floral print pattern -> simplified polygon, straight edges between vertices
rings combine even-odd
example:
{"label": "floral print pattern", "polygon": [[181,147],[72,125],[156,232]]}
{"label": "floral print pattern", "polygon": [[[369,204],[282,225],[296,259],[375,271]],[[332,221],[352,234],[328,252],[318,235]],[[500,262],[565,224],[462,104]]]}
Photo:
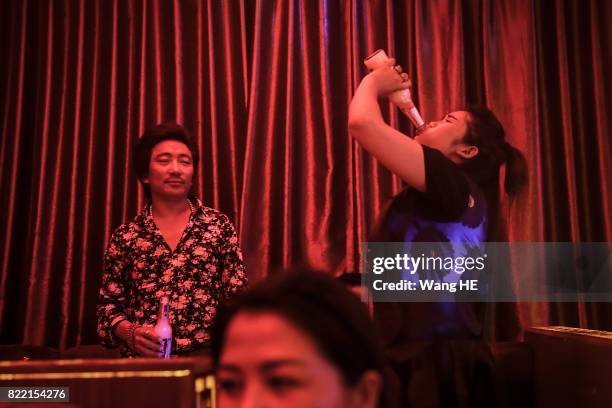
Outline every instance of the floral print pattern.
{"label": "floral print pattern", "polygon": [[[219,302],[243,291],[247,283],[242,256],[234,227],[226,216],[218,211],[202,205],[198,200],[195,204],[187,226],[175,250],[171,250],[152,219],[150,203],[132,221],[121,226],[114,231],[106,252],[104,262],[104,271],[98,306],[98,333],[105,347],[115,347],[120,344],[112,332],[114,325],[125,319],[141,325],[155,325],[158,313],[159,299],[166,295],[170,302],[170,322],[173,328],[173,353],[190,351],[209,343],[209,329],[213,321]],[[132,356],[131,351],[122,343],[121,355]]]}

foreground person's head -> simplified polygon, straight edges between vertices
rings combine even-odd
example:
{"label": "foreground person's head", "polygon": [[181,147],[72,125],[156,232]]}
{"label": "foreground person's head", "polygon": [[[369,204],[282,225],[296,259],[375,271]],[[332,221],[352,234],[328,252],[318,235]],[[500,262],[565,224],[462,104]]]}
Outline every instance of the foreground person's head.
{"label": "foreground person's head", "polygon": [[394,406],[386,377],[388,373],[374,326],[370,320],[366,309],[357,298],[330,277],[311,271],[276,276],[254,287],[232,304],[219,309],[213,331],[212,348],[218,383],[218,401],[221,408],[254,406],[277,407],[381,407]]}

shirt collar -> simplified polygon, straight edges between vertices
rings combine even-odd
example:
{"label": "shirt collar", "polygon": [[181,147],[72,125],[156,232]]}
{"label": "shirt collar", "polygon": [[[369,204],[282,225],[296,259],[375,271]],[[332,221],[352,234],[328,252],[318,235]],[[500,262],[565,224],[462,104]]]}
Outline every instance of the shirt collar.
{"label": "shirt collar", "polygon": [[[191,208],[190,222],[199,219],[196,216],[203,214],[204,208],[203,204],[199,198],[187,198]],[[151,227],[156,227],[152,215],[152,203],[150,200],[145,206],[140,213],[140,217],[144,225]]]}

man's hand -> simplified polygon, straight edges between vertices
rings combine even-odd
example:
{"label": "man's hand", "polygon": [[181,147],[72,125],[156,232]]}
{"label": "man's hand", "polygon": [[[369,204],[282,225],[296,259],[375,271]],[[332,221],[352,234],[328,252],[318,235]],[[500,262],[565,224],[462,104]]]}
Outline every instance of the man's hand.
{"label": "man's hand", "polygon": [[154,332],[153,328],[149,326],[141,326],[135,329],[134,334],[133,351],[142,356],[149,357],[162,357],[162,346],[161,339]]}

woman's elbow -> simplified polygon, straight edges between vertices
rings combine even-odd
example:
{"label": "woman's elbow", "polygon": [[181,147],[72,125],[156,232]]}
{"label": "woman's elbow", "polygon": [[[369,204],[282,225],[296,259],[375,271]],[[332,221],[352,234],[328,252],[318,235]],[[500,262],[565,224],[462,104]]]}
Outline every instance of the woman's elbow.
{"label": "woman's elbow", "polygon": [[348,126],[349,133],[352,137],[357,139],[365,132],[369,125],[369,120],[359,115],[349,115]]}

